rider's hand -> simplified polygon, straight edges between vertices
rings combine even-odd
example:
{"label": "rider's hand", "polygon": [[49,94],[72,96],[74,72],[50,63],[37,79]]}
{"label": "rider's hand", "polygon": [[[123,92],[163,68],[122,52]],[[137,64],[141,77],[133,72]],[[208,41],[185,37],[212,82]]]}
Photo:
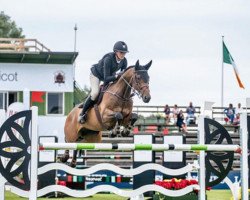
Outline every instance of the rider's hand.
{"label": "rider's hand", "polygon": [[121,71],[120,73],[118,73],[114,76],[117,78],[121,76],[122,75]]}

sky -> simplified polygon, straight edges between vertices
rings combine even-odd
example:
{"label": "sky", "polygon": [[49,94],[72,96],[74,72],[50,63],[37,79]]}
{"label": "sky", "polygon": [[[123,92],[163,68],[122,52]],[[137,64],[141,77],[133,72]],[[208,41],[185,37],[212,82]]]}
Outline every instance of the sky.
{"label": "sky", "polygon": [[215,102],[215,106],[221,106],[222,47],[222,36],[238,68],[245,89],[240,89],[238,85],[231,65],[224,64],[224,107],[231,103],[235,105],[240,102],[245,106],[246,98],[250,96],[250,83],[249,79],[250,71],[250,1],[236,0],[153,0],[128,0],[124,1],[110,0],[27,0],[0,0],[0,11],[3,11],[22,28],[26,38],[35,38],[53,51],[74,51],[75,32],[74,27],[76,23],[78,28],[76,35],[76,49],[79,53],[76,62],[75,79],[82,87],[89,86],[89,75],[91,65],[97,63],[105,53],[111,52],[115,42],[121,40],[126,42],[130,52],[126,55],[129,65],[134,65],[138,58],[142,65],[153,59],[153,64],[149,70],[150,80],[151,102],[144,104],[140,98],[134,97],[134,105],[171,105],[177,104],[181,106],[188,105],[191,100],[195,106],[203,106],[205,101]]}

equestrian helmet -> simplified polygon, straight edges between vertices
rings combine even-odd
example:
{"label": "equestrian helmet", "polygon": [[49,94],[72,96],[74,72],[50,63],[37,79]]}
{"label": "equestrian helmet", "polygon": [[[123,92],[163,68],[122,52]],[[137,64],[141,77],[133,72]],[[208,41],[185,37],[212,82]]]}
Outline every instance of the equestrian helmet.
{"label": "equestrian helmet", "polygon": [[128,48],[125,42],[121,41],[119,41],[115,43],[113,49],[114,53],[116,51],[127,53],[128,51],[129,53]]}

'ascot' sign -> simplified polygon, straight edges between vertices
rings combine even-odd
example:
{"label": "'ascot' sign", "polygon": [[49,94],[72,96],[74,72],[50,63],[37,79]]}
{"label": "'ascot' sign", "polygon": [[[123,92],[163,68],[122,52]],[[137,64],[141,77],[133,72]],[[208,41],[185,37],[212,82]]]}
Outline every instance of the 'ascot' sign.
{"label": "'ascot' sign", "polygon": [[[0,91],[2,87],[7,91],[21,91],[25,88],[27,88],[31,91],[64,92],[73,92],[74,87],[73,82],[74,78],[73,69],[73,65],[69,64],[50,64],[16,63],[0,63]],[[56,80],[54,72],[61,72],[56,74]]]}
{"label": "'ascot' sign", "polygon": [[2,73],[0,70],[0,81],[18,81],[17,78],[17,74],[18,76],[17,72],[11,73]]}

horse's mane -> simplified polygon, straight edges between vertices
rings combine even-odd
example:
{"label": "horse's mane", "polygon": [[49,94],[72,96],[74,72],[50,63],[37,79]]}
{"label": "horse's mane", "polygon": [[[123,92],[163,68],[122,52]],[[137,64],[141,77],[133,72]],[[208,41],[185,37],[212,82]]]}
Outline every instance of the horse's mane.
{"label": "horse's mane", "polygon": [[130,66],[126,68],[123,73],[124,73],[128,70],[136,66]]}
{"label": "horse's mane", "polygon": [[124,73],[131,69],[135,67],[136,66],[131,66],[127,67],[119,76],[118,79],[117,79],[112,83],[110,84],[113,84],[117,82]]}

